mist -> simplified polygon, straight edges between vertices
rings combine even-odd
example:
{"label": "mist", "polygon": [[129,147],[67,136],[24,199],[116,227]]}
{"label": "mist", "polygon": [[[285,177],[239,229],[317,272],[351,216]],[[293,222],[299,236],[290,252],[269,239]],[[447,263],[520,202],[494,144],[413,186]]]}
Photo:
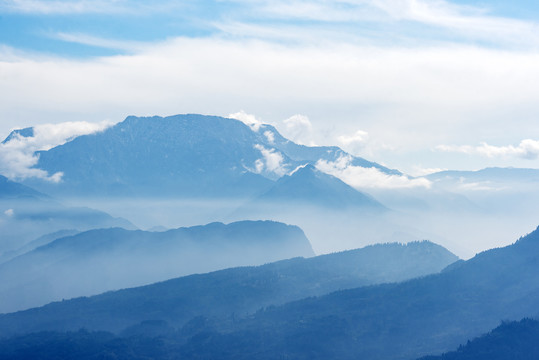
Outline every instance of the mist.
{"label": "mist", "polygon": [[148,284],[190,274],[208,272],[231,267],[257,265],[288,258],[314,256],[311,245],[300,228],[279,223],[266,221],[243,221],[226,225],[221,223],[157,232],[132,231],[116,228],[93,230],[60,238],[12,259],[0,265],[0,277],[4,279],[0,285],[0,312],[10,312],[43,305],[48,302],[101,293],[106,291]]}
{"label": "mist", "polygon": [[371,244],[394,242],[406,243],[411,241],[430,240],[445,247],[463,259],[467,259],[482,251],[511,244],[522,235],[533,230],[539,223],[539,215],[536,205],[539,198],[539,191],[532,191],[528,185],[513,184],[510,188],[498,191],[451,192],[439,189],[401,190],[392,190],[369,191],[373,196],[387,207],[387,211],[373,211],[350,208],[328,208],[305,203],[278,203],[270,201],[254,202],[252,198],[241,199],[235,198],[218,199],[182,198],[171,199],[155,198],[134,199],[130,198],[101,199],[83,198],[64,200],[71,206],[87,205],[118,217],[127,219],[141,229],[165,228],[169,229],[210,223],[215,221],[226,222],[245,220],[271,220],[299,226],[305,233],[317,255],[358,248]]}

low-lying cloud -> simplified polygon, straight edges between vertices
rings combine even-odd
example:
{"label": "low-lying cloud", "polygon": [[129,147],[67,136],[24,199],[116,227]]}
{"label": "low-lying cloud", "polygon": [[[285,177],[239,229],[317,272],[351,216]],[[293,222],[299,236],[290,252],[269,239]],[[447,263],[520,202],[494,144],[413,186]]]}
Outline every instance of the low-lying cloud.
{"label": "low-lying cloud", "polygon": [[530,160],[536,160],[539,156],[539,141],[530,139],[526,139],[521,141],[518,146],[509,145],[507,146],[494,146],[483,142],[478,146],[473,146],[465,145],[461,146],[451,145],[441,145],[436,147],[437,150],[447,152],[454,152],[485,156],[490,158],[505,157],[515,157]]}
{"label": "low-lying cloud", "polygon": [[17,133],[7,142],[0,144],[0,173],[11,179],[16,180],[34,177],[54,182],[60,182],[63,173],[48,174],[46,171],[33,167],[39,162],[39,156],[34,153],[37,151],[45,151],[68,142],[78,136],[90,134],[102,131],[114,124],[108,121],[103,121],[98,123],[82,122],[67,122],[55,124],[44,124],[33,127],[33,136],[23,136]]}
{"label": "low-lying cloud", "polygon": [[403,175],[392,175],[386,174],[376,168],[368,168],[352,165],[352,156],[343,156],[334,162],[323,160],[319,160],[316,164],[316,168],[324,172],[334,176],[340,179],[351,186],[357,189],[380,188],[385,188],[389,189],[396,188],[414,188],[419,187],[430,188],[431,182],[424,178],[412,179]]}

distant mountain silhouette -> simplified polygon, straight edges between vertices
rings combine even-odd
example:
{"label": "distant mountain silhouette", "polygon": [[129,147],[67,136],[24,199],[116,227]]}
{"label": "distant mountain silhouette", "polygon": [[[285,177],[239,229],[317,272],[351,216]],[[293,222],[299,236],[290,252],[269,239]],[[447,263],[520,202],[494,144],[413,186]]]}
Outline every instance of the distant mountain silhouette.
{"label": "distant mountain silhouette", "polygon": [[[106,330],[117,333],[130,326],[130,334],[136,330],[131,327],[150,321],[165,321],[176,328],[193,325],[199,317],[208,318],[219,318],[227,322],[235,318],[239,319],[263,307],[280,304],[309,296],[318,296],[337,290],[379,283],[400,281],[437,272],[458,258],[439,245],[424,241],[406,244],[383,244],[370,246],[360,249],[308,258],[296,258],[255,267],[245,267],[229,269],[206,274],[183,277],[147,286],[107,293],[97,296],[53,303],[43,307],[6,315],[0,317],[0,336],[18,333],[47,330],[76,330],[80,328]],[[185,325],[191,320],[191,325]]]}
{"label": "distant mountain silhouette", "polygon": [[48,196],[37,191],[29,187],[16,182],[10,180],[4,176],[0,175],[0,201],[4,201],[10,199],[44,199],[48,197]]}
{"label": "distant mountain silhouette", "polygon": [[82,231],[94,228],[121,227],[132,229],[137,228],[127,220],[120,218],[115,218],[104,212],[84,207],[68,207],[54,199],[29,187],[10,180],[0,175],[0,259],[6,259],[6,252],[15,252],[23,248],[30,242],[44,235],[66,229],[74,229]]}
{"label": "distant mountain silhouette", "polygon": [[[47,151],[38,151],[39,161],[36,167],[53,174],[59,172],[64,174],[60,183],[56,184],[36,179],[24,181],[29,185],[55,196],[73,195],[144,196],[220,197],[235,196],[249,197],[263,192],[271,186],[273,181],[307,161],[313,163],[321,159],[334,161],[343,156],[349,156],[353,165],[377,168],[381,171],[393,174],[398,172],[360,158],[354,157],[335,147],[308,147],[296,144],[282,137],[273,126],[263,125],[256,131],[239,121],[220,117],[189,114],[166,117],[130,117],[103,132],[81,136]],[[31,129],[18,130],[17,134],[33,135]],[[16,133],[12,133],[4,142],[11,140]]]}
{"label": "distant mountain silhouette", "polygon": [[434,181],[446,181],[450,180],[457,181],[467,180],[472,181],[480,181],[503,182],[513,181],[524,182],[539,182],[539,169],[515,168],[508,168],[492,167],[474,171],[463,171],[449,170],[438,172],[425,176],[427,179]]}
{"label": "distant mountain silhouette", "polygon": [[58,239],[0,265],[0,311],[7,312],[45,304],[51,301],[79,296],[96,294],[104,291],[146,284],[188,274],[210,271],[240,265],[256,265],[291,257],[314,255],[309,241],[298,227],[267,221],[244,221],[226,225],[218,223],[159,232],[131,231],[117,228],[94,230]]}
{"label": "distant mountain silhouette", "polygon": [[66,229],[64,230],[60,230],[53,233],[47,234],[27,243],[23,246],[15,250],[9,251],[4,253],[0,255],[0,264],[8,261],[18,256],[22,255],[39,247],[47,244],[55,240],[63,237],[75,235],[80,231],[72,229]]}

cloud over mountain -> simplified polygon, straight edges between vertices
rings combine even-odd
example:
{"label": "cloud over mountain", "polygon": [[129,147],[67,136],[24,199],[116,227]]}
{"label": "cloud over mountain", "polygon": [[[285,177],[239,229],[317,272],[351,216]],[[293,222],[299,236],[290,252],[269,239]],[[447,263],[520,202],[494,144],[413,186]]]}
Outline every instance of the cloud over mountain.
{"label": "cloud over mountain", "polygon": [[56,146],[61,145],[78,136],[90,134],[102,131],[114,124],[106,120],[99,123],[81,122],[68,122],[53,124],[44,124],[33,127],[15,131],[0,144],[0,172],[10,178],[17,179],[24,179],[30,177],[34,177],[43,179],[54,182],[59,182],[62,176],[62,172],[57,172],[50,174],[43,170],[35,168],[39,160],[39,155],[34,154],[37,151],[46,151]]}

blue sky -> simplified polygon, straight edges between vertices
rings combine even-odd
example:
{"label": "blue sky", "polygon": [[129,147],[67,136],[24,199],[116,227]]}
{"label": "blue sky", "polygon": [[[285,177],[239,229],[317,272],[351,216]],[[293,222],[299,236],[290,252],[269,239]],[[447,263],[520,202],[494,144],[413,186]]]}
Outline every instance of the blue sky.
{"label": "blue sky", "polygon": [[[487,166],[539,167],[539,30],[539,3],[535,1],[353,0],[253,1],[158,1],[129,1],[125,0],[69,1],[4,0],[0,2],[0,123],[0,136],[5,136],[12,128],[69,121],[120,121],[128,115],[163,115],[192,112],[225,115],[251,116],[275,125],[286,135],[306,144],[336,144],[353,153],[414,174],[438,168],[478,169]],[[304,119],[295,126],[290,126],[292,119]]]}

